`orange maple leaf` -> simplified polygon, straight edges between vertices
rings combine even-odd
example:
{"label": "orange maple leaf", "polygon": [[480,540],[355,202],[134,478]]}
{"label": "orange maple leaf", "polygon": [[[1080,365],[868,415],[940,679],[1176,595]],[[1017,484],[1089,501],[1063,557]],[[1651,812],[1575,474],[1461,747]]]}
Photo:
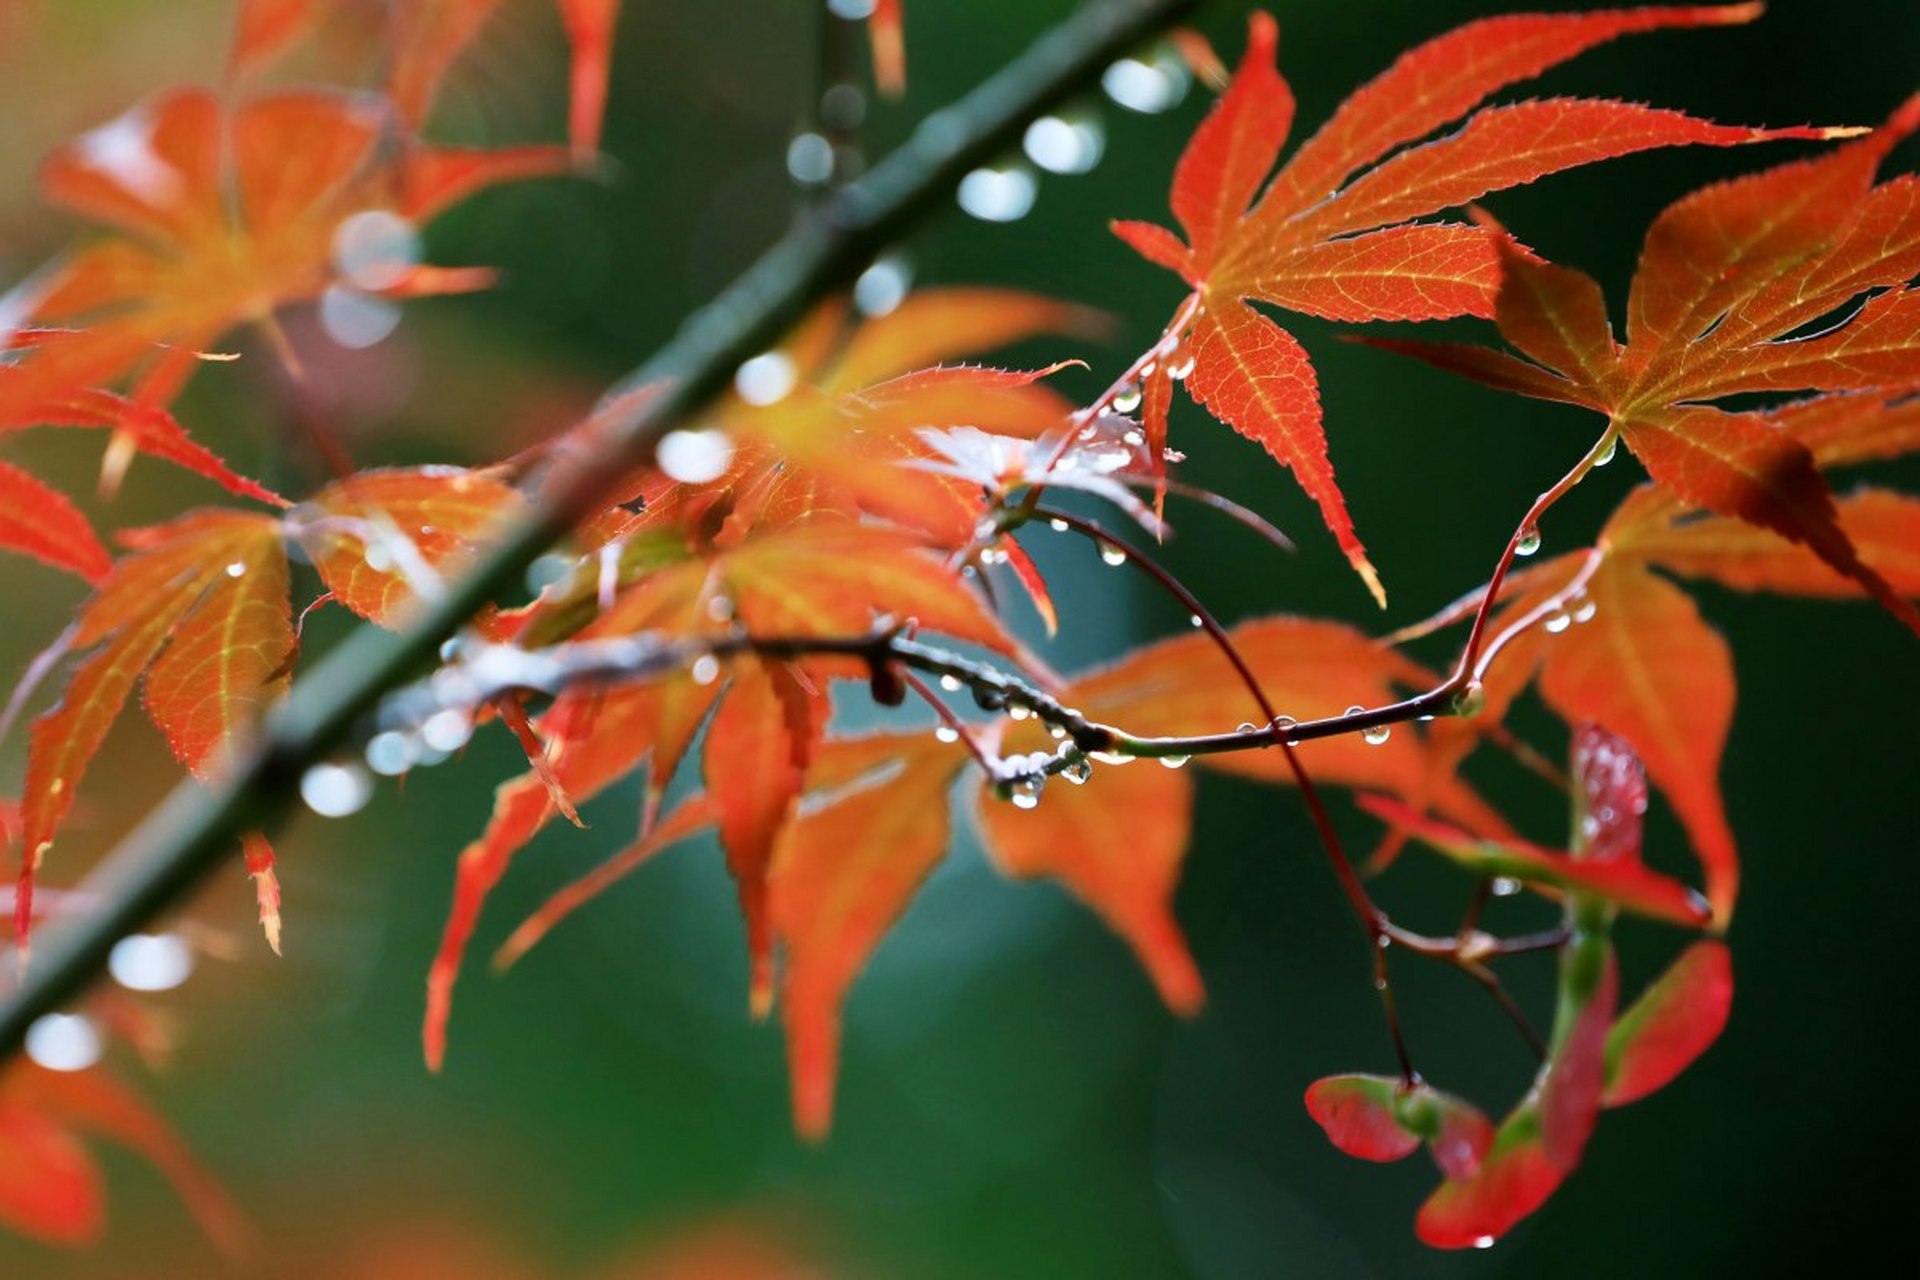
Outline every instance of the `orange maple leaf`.
{"label": "orange maple leaf", "polygon": [[1471,23],[1416,47],[1347,99],[1260,192],[1293,122],[1293,94],[1273,67],[1278,28],[1266,13],[1252,15],[1247,52],[1226,91],[1194,134],[1175,170],[1170,203],[1187,241],[1151,223],[1118,222],[1113,230],[1146,258],[1177,273],[1195,290],[1164,338],[1147,390],[1160,398],[1151,427],[1164,431],[1164,378],[1183,376],[1194,399],[1293,471],[1355,569],[1383,606],[1384,592],[1350,518],[1328,455],[1316,374],[1308,355],[1292,335],[1249,305],[1251,300],[1340,321],[1417,320],[1491,313],[1500,274],[1490,235],[1477,226],[1412,220],[1566,169],[1655,147],[1696,144],[1733,145],[1771,138],[1830,136],[1827,130],[1765,130],[1715,125],[1677,112],[1601,100],[1553,99],[1486,108],[1444,136],[1410,147],[1502,88],[1619,36],[1663,28],[1743,23],[1759,15],[1757,4],[1491,18]]}

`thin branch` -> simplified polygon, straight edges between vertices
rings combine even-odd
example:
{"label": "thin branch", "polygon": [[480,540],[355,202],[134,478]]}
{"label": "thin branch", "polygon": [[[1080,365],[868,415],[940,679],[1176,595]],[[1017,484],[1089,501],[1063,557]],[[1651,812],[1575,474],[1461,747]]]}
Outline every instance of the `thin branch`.
{"label": "thin branch", "polygon": [[725,292],[691,317],[673,340],[615,390],[614,397],[647,386],[658,390],[610,418],[588,448],[555,462],[527,515],[503,529],[492,550],[401,633],[364,628],[324,658],[262,725],[256,741],[210,790],[184,782],[141,822],[84,883],[105,904],[100,912],[48,933],[38,964],[0,1008],[0,1061],[17,1052],[32,1021],[78,994],[103,968],[114,943],[178,903],[229,855],[243,833],[274,823],[285,811],[304,771],[327,756],[386,693],[433,664],[439,646],[485,605],[520,581],[528,565],[599,507],[633,469],[650,461],[659,438],[702,408],[726,386],[741,363],[771,346],[815,301],[854,278],[873,257],[944,203],[961,177],[1014,144],[1027,124],[1084,89],[1110,63],[1197,7],[1198,0],[1103,0],[1079,10],[961,101],[925,120],[902,148],[805,217]]}

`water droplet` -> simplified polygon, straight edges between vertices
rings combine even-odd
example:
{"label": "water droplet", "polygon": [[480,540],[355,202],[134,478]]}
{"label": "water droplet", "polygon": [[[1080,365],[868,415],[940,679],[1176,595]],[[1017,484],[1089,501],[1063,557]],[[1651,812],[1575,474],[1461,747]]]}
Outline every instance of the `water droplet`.
{"label": "water droplet", "polygon": [[991,685],[976,685],[973,689],[973,700],[980,709],[991,712],[1003,710],[1009,701],[1006,689]]}
{"label": "water droplet", "polygon": [[1365,713],[1365,708],[1360,705],[1354,705],[1347,708],[1343,715],[1347,718]]}
{"label": "water droplet", "polygon": [[323,329],[338,346],[351,350],[370,348],[388,337],[398,325],[402,315],[400,306],[386,298],[365,293],[348,285],[336,283],[326,289],[320,300],[319,317]]}
{"label": "water droplet", "polygon": [[1145,442],[1144,434],[1138,430],[1128,429],[1121,437],[1122,443],[1133,449],[1141,447]]}
{"label": "water droplet", "polygon": [[1475,1249],[1487,1249],[1492,1247],[1495,1242],[1495,1237],[1488,1235],[1483,1235],[1475,1238],[1473,1245]]}
{"label": "water droplet", "polygon": [[1576,606],[1571,615],[1573,622],[1581,624],[1591,621],[1597,611],[1597,604],[1592,599],[1582,599]]}
{"label": "water droplet", "polygon": [[418,761],[418,745],[410,735],[395,729],[376,734],[368,743],[363,754],[368,766],[374,773],[388,777],[402,775]]}
{"label": "water droplet", "polygon": [[1012,781],[1007,788],[1008,798],[1016,808],[1027,810],[1035,809],[1039,802],[1042,785],[1041,778],[1028,776]]}
{"label": "water droplet", "polygon": [[734,604],[730,597],[723,595],[716,595],[707,600],[706,611],[709,619],[715,622],[728,622],[734,617],[735,609]]}
{"label": "water droplet", "polygon": [[980,220],[998,223],[1016,222],[1031,211],[1037,197],[1038,185],[1034,175],[1022,165],[974,169],[960,180],[955,196],[963,211]]}
{"label": "water droplet", "polygon": [[1048,732],[1050,737],[1057,741],[1062,740],[1066,737],[1067,733],[1066,729],[1062,726],[1058,724],[1051,724],[1048,728]]}
{"label": "water droplet", "polygon": [[55,1013],[43,1016],[32,1023],[27,1030],[23,1046],[27,1056],[42,1067],[52,1071],[75,1072],[93,1066],[100,1058],[103,1046],[99,1032],[88,1018],[80,1015]]}
{"label": "water droplet", "polygon": [[725,474],[733,456],[733,445],[725,433],[714,429],[679,429],[669,432],[661,438],[656,450],[656,462],[660,470],[673,480],[689,484],[706,484]]}
{"label": "water droplet", "polygon": [[430,750],[444,755],[460,749],[471,736],[472,726],[466,714],[458,709],[449,708],[435,713],[422,724],[420,732],[421,742]]}
{"label": "water droplet", "polygon": [[1089,758],[1096,762],[1107,765],[1124,765],[1132,762],[1136,757],[1122,753],[1095,751],[1089,753]]}
{"label": "water droplet", "polygon": [[951,725],[941,724],[935,728],[934,735],[937,740],[944,743],[953,743],[958,741],[960,736],[959,731]]}
{"label": "water droplet", "polygon": [[1563,611],[1547,617],[1543,623],[1544,628],[1548,633],[1557,634],[1564,632],[1572,625],[1572,617]]}
{"label": "water droplet", "polygon": [[719,660],[711,654],[704,654],[694,660],[689,669],[689,675],[694,684],[701,686],[711,685],[719,678],[721,668]]}
{"label": "water droplet", "polygon": [[1198,614],[1191,614],[1189,618],[1189,623],[1192,628],[1200,628],[1204,626],[1204,619]]}
{"label": "water droplet", "polygon": [[194,956],[184,939],[172,934],[133,934],[121,939],[112,949],[109,959],[109,971],[116,982],[129,990],[151,992],[170,990],[184,983],[194,968]]}
{"label": "water droplet", "polygon": [[1125,564],[1128,558],[1128,554],[1126,550],[1114,543],[1102,541],[1099,545],[1099,555],[1103,562],[1110,566],[1119,566]]}
{"label": "water droplet", "polygon": [[351,284],[368,291],[385,290],[401,284],[422,258],[419,232],[409,220],[389,210],[369,209],[347,216],[335,228],[331,250],[334,269]]}
{"label": "water droplet", "polygon": [[1243,722],[1237,726],[1236,731],[1238,734],[1245,735],[1253,734],[1257,731],[1257,727],[1251,722]]}
{"label": "water droplet", "polygon": [[1493,879],[1490,885],[1490,892],[1496,897],[1509,897],[1518,894],[1522,887],[1521,883],[1517,878],[1501,876]]}
{"label": "water droplet", "polygon": [[751,358],[741,364],[735,373],[734,384],[737,395],[749,405],[762,406],[776,403],[788,395],[796,383],[797,373],[791,359],[779,352],[766,352]]}
{"label": "water droplet", "polygon": [[1030,717],[1032,712],[1027,706],[1017,703],[1007,706],[1006,713],[1008,718],[1014,721],[1023,721]]}
{"label": "water droplet", "polygon": [[1111,408],[1117,413],[1130,414],[1138,410],[1142,401],[1142,393],[1138,384],[1130,381],[1121,385],[1113,394],[1110,401]]}
{"label": "water droplet", "polygon": [[1104,132],[1098,120],[1092,117],[1069,119],[1053,116],[1043,116],[1028,126],[1023,138],[1023,149],[1030,160],[1044,171],[1066,175],[1087,173],[1097,165],[1104,152]]}
{"label": "water droplet", "polygon": [[1542,544],[1542,537],[1537,526],[1530,524],[1523,527],[1514,545],[1514,553],[1519,556],[1532,556],[1538,552]]}
{"label": "water droplet", "polygon": [[1159,757],[1159,763],[1164,767],[1170,769],[1180,769],[1188,763],[1189,757],[1185,755],[1169,755]]}
{"label": "water droplet", "polygon": [[1068,761],[1061,771],[1063,776],[1073,785],[1084,785],[1091,777],[1093,773],[1092,761],[1087,757],[1082,755]]}
{"label": "water droplet", "polygon": [[1148,58],[1124,58],[1110,65],[1101,76],[1102,88],[1115,103],[1129,110],[1145,114],[1162,113],[1177,105],[1184,97],[1190,84],[1190,75],[1181,60],[1162,51],[1157,51]]}
{"label": "water droplet", "polygon": [[1063,533],[1068,531],[1071,527],[1066,520],[1056,518],[1049,521],[1049,526],[1051,530],[1057,533]]}
{"label": "water droplet", "polygon": [[1270,727],[1279,733],[1290,742],[1292,741],[1289,731],[1296,727],[1298,722],[1295,718],[1289,715],[1282,715],[1275,718],[1271,723]]}
{"label": "water droplet", "polygon": [[847,21],[862,21],[872,16],[876,7],[876,0],[827,0],[827,8],[834,16]]}
{"label": "water droplet", "polygon": [[863,316],[873,317],[885,315],[896,309],[906,297],[911,283],[911,266],[905,256],[897,253],[880,256],[857,278],[853,291],[854,304]]}
{"label": "water droplet", "polygon": [[367,804],[373,793],[373,782],[366,770],[357,765],[326,762],[310,767],[302,777],[300,784],[301,797],[311,811],[322,817],[339,818],[355,813]]}
{"label": "water droplet", "polygon": [[834,170],[834,154],[831,142],[819,133],[804,132],[791,139],[786,154],[786,168],[795,182],[805,186],[820,186],[831,180]]}
{"label": "water droplet", "polygon": [[1616,456],[1619,439],[1617,434],[1611,436],[1599,452],[1594,455],[1592,466],[1597,467],[1607,466]]}
{"label": "water droplet", "polygon": [[1483,685],[1478,681],[1473,681],[1456,693],[1452,701],[1452,713],[1463,717],[1471,717],[1479,714],[1484,710],[1487,700]]}
{"label": "water droplet", "polygon": [[1166,371],[1171,380],[1182,381],[1191,375],[1196,363],[1196,357],[1191,343],[1183,338],[1177,344],[1169,354],[1166,363]]}
{"label": "water droplet", "polygon": [[238,579],[246,574],[246,564],[242,561],[234,561],[225,567],[226,577]]}
{"label": "water droplet", "polygon": [[949,673],[940,676],[938,682],[940,689],[950,693],[957,692],[962,688],[963,684],[959,677]]}
{"label": "water droplet", "polygon": [[1372,726],[1363,730],[1361,735],[1364,742],[1370,745],[1381,745],[1388,741],[1391,735],[1391,727],[1385,724]]}

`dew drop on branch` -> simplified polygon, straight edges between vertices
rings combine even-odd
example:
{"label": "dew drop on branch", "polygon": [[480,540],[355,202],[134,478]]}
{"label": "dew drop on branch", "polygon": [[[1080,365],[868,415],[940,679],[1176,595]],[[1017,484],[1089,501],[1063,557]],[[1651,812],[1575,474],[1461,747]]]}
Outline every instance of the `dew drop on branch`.
{"label": "dew drop on branch", "polygon": [[1033,174],[1022,165],[981,167],[970,172],[961,179],[956,192],[957,201],[964,212],[979,220],[1005,224],[1021,219],[1031,211],[1037,198],[1038,184]]}
{"label": "dew drop on branch", "polygon": [[1166,755],[1158,758],[1161,765],[1166,768],[1176,770],[1184,767],[1189,762],[1189,757],[1185,755]]}
{"label": "dew drop on branch", "polygon": [[1023,149],[1028,158],[1041,169],[1061,175],[1085,174],[1095,168],[1104,153],[1105,133],[1097,119],[1091,117],[1071,118],[1050,115],[1041,117],[1028,126],[1023,138]]}
{"label": "dew drop on branch", "polygon": [[1129,110],[1144,114],[1164,112],[1179,104],[1187,93],[1191,78],[1183,62],[1169,50],[1161,49],[1144,59],[1132,57],[1120,59],[1106,68],[1101,80],[1102,88],[1115,103]]}
{"label": "dew drop on branch", "polygon": [[165,991],[180,986],[190,976],[194,966],[193,954],[186,942],[176,934],[140,934],[127,935],[114,945],[109,957],[109,973],[119,985],[132,991],[151,992]]}
{"label": "dew drop on branch", "polygon": [[301,779],[300,792],[303,802],[317,815],[330,818],[346,817],[362,809],[370,801],[373,791],[372,777],[358,765],[323,762],[308,769]]}
{"label": "dew drop on branch", "polygon": [[1128,558],[1128,554],[1125,549],[1111,542],[1101,541],[1099,545],[1099,556],[1106,565],[1118,567],[1125,564]]}
{"label": "dew drop on branch", "polygon": [[368,742],[363,754],[369,768],[378,775],[392,777],[407,773],[419,759],[419,745],[411,735],[398,730],[387,730],[374,735]]}
{"label": "dew drop on branch", "polygon": [[1537,526],[1529,524],[1523,527],[1514,545],[1514,553],[1519,556],[1532,556],[1538,552],[1542,544],[1541,534]]}
{"label": "dew drop on branch", "polygon": [[871,318],[888,314],[897,308],[905,299],[911,283],[911,267],[908,259],[903,254],[889,253],[875,260],[857,279],[853,288],[853,297],[856,308],[863,315]]}
{"label": "dew drop on branch", "polygon": [[831,142],[822,135],[812,132],[804,132],[791,139],[786,154],[786,167],[791,178],[801,186],[816,187],[826,184],[834,174],[834,154]]}
{"label": "dew drop on branch", "polygon": [[42,1067],[52,1071],[71,1072],[85,1070],[99,1061],[103,1047],[99,1032],[90,1019],[80,1015],[57,1013],[43,1016],[28,1026],[23,1046],[28,1057]]}
{"label": "dew drop on branch", "polygon": [[1130,381],[1121,385],[1114,393],[1110,401],[1111,407],[1115,412],[1122,414],[1131,414],[1140,407],[1142,400],[1142,391],[1137,383]]}

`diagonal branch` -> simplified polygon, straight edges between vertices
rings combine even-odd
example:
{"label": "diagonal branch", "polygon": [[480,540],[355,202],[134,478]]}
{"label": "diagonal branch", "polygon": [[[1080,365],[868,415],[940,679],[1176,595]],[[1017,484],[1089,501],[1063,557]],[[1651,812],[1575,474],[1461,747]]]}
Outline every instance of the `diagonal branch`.
{"label": "diagonal branch", "polygon": [[1195,8],[1199,0],[1100,0],[1081,9],[959,102],[927,118],[902,148],[810,212],[724,293],[690,317],[676,337],[613,393],[652,386],[657,391],[610,420],[590,450],[557,461],[529,515],[503,530],[492,551],[401,633],[364,629],[324,658],[265,722],[255,744],[210,791],[183,782],[87,878],[83,892],[102,904],[100,910],[50,931],[35,967],[0,1007],[0,1061],[18,1051],[30,1022],[78,994],[103,967],[113,944],[177,903],[227,856],[242,834],[279,819],[306,768],[326,757],[382,695],[432,665],[439,645],[602,502],[630,470],[650,460],[657,440],[716,396],[742,362],[773,344],[816,300],[849,281],[879,252],[939,206],[964,174],[1014,145],[1026,124],[1088,86],[1113,60]]}

